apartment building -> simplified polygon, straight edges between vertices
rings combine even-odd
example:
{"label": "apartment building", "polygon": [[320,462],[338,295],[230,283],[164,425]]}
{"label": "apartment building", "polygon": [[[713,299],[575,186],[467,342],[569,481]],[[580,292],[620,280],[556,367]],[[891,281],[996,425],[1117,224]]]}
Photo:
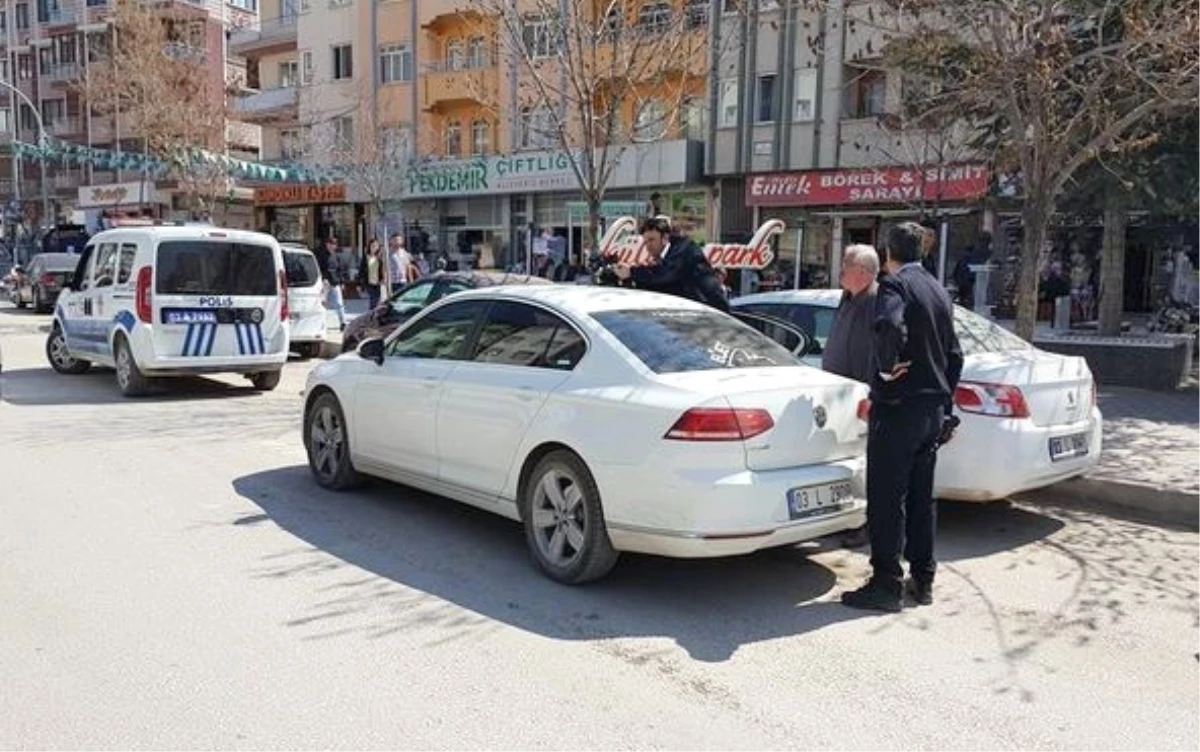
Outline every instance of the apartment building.
{"label": "apartment building", "polygon": [[[505,55],[495,20],[457,0],[362,2],[354,0],[264,0],[259,35],[247,31],[230,38],[233,51],[246,56],[259,91],[239,104],[241,114],[263,126],[264,161],[323,162],[329,142],[357,141],[360,151],[373,152],[382,134],[401,140],[414,158],[394,196],[387,196],[381,212],[368,211],[373,197],[350,177],[343,184],[298,186],[287,191],[263,189],[258,200],[260,219],[285,237],[312,243],[319,236],[336,235],[344,247],[358,248],[366,236],[405,227],[430,240],[429,251],[472,256],[502,265],[519,257],[531,231],[549,227],[567,237],[572,250],[581,248],[586,212],[569,160],[544,133],[548,114],[522,94],[525,71],[511,55]],[[672,127],[663,141],[629,146],[610,180],[605,214],[644,213],[653,197],[658,211],[688,213],[706,234],[711,200],[703,181],[704,92],[709,88],[705,64],[689,74],[697,97],[683,127]],[[711,0],[651,0],[631,6],[626,22],[635,27],[670,14],[689,13],[689,28],[706,35]],[[548,22],[529,13],[524,20],[530,44],[549,44]],[[281,20],[271,27],[273,12]]]}
{"label": "apartment building", "polygon": [[993,221],[982,205],[990,184],[989,168],[970,149],[967,137],[953,124],[931,128],[918,127],[911,111],[920,109],[921,88],[884,67],[881,56],[886,41],[881,3],[831,0],[821,13],[794,2],[762,3],[756,12],[717,16],[717,37],[740,41],[722,46],[724,53],[715,61],[710,103],[714,115],[708,135],[707,170],[719,193],[720,235],[731,240],[747,237],[763,218],[779,217],[789,224],[779,249],[782,271],[790,285],[798,257],[802,281],[818,286],[838,286],[842,249],[849,243],[880,243],[880,230],[889,222],[935,215],[945,224],[946,273]]}
{"label": "apartment building", "polygon": [[[111,43],[114,32],[108,20],[110,9],[107,0],[6,0],[0,11],[0,98],[0,138],[34,144],[39,140],[39,119],[49,137],[73,144],[131,154],[142,153],[142,142],[127,118],[116,115],[101,116],[88,106],[80,86]],[[176,186],[127,169],[108,169],[64,159],[18,160],[8,151],[0,163],[0,195],[7,201],[20,198],[28,224],[83,218],[94,229],[100,213],[179,217],[185,210]],[[250,24],[256,17],[253,0],[197,0],[177,0],[169,6],[188,21],[187,32],[171,42],[178,53],[196,61],[198,70],[214,77],[216,96],[223,96],[226,82],[244,74],[244,67],[225,53],[225,32],[229,26]],[[258,154],[258,129],[230,122],[228,129],[230,154]],[[233,200],[224,204],[218,218],[233,224],[250,226],[249,202],[234,190]],[[53,217],[42,218],[43,185]]]}

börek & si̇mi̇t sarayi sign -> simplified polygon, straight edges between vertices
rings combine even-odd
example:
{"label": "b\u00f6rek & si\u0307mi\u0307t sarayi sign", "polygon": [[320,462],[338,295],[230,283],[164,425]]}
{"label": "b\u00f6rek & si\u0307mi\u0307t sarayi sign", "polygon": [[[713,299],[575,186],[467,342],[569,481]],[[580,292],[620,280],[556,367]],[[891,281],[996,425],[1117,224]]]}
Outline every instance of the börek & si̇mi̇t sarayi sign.
{"label": "b\u00f6rek & si\u0307mi\u0307t sarayi sign", "polygon": [[255,189],[254,201],[256,205],[265,206],[321,204],[345,203],[347,192],[345,184],[292,184],[284,185],[259,187]]}
{"label": "b\u00f6rek & si\u0307mi\u0307t sarayi sign", "polygon": [[746,205],[762,207],[801,206],[832,206],[882,204],[906,204],[916,202],[948,202],[973,200],[984,196],[989,189],[990,176],[987,166],[979,164],[967,164],[916,169],[899,167],[839,169],[753,175],[748,179],[746,189]]}

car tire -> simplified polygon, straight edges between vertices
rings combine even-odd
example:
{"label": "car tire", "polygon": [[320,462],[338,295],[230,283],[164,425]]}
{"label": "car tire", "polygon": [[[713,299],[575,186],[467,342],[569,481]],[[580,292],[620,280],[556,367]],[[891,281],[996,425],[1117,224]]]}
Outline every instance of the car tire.
{"label": "car tire", "polygon": [[53,327],[46,343],[46,353],[49,363],[56,372],[67,375],[79,375],[87,372],[92,366],[90,361],[76,359],[70,355],[61,327],[56,323]]}
{"label": "car tire", "polygon": [[319,486],[333,490],[345,490],[360,484],[361,478],[353,466],[350,456],[348,434],[343,411],[334,393],[326,392],[315,399],[304,418],[303,437],[310,470]]}
{"label": "car tire", "polygon": [[608,536],[598,487],[585,463],[573,452],[557,449],[538,461],[521,493],[520,511],[528,547],[535,564],[549,577],[564,584],[577,585],[600,579],[610,572],[620,556],[612,546]]}
{"label": "car tire", "polygon": [[114,344],[114,360],[117,383],[122,394],[127,397],[138,397],[143,396],[151,390],[153,382],[142,373],[138,367],[130,346],[125,336],[119,333]]}
{"label": "car tire", "polygon": [[255,390],[262,392],[272,391],[279,385],[281,378],[281,370],[261,372],[251,374],[248,376]]}
{"label": "car tire", "polygon": [[303,358],[312,359],[320,358],[323,348],[322,343],[306,343],[299,346],[299,353]]}

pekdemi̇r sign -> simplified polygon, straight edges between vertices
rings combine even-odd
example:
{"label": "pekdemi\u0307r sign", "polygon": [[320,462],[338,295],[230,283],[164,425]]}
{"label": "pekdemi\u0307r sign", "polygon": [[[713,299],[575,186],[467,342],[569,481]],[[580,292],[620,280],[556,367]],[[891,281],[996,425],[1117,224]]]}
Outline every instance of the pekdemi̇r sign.
{"label": "pekdemi\u0307r sign", "polygon": [[831,206],[881,204],[906,204],[916,202],[951,202],[978,199],[987,193],[990,181],[988,167],[980,164],[967,164],[917,169],[896,167],[840,169],[754,175],[746,183],[746,205],[764,207],[799,206]]}

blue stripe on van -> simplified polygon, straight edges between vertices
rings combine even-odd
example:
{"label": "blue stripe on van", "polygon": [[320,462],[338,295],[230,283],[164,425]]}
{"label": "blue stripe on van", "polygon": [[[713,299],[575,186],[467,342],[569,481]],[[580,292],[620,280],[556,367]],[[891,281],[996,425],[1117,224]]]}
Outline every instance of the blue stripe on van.
{"label": "blue stripe on van", "polygon": [[206,357],[212,355],[214,345],[216,336],[219,326],[218,324],[210,324],[210,333],[207,345],[204,354]]}
{"label": "blue stripe on van", "polygon": [[254,328],[257,340],[258,354],[265,354],[265,347],[261,325],[256,323],[254,324]]}
{"label": "blue stripe on van", "polygon": [[195,324],[189,324],[185,338],[184,344],[182,350],[181,355],[186,356],[190,355],[189,351],[195,327]]}
{"label": "blue stripe on van", "polygon": [[239,355],[245,355],[245,347],[241,325],[240,323],[235,323],[235,331],[237,340],[238,352]]}

